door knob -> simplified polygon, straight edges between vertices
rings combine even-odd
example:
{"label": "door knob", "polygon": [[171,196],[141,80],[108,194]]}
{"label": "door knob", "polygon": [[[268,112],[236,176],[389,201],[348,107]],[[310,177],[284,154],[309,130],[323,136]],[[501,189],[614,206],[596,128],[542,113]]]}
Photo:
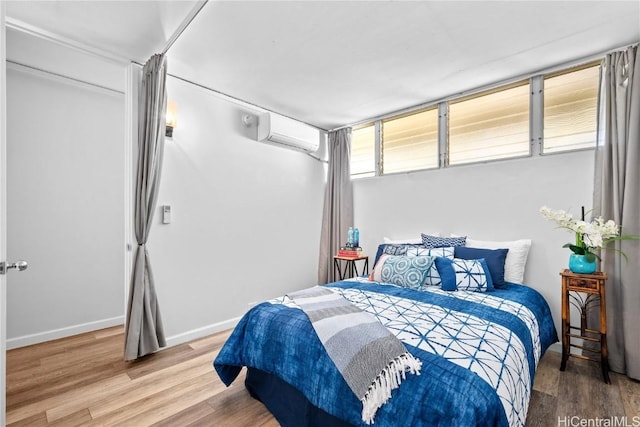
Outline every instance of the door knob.
{"label": "door knob", "polygon": [[0,274],[6,274],[7,270],[15,268],[19,271],[23,271],[27,269],[28,265],[27,261],[22,260],[16,261],[18,262],[8,264],[4,262],[0,262]]}

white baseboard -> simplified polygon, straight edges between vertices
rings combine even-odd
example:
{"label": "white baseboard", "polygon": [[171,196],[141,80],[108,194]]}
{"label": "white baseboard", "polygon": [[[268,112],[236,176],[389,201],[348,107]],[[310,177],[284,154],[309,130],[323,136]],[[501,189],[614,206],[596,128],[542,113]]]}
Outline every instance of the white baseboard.
{"label": "white baseboard", "polygon": [[13,349],[30,345],[67,337],[110,327],[124,324],[124,316],[119,316],[67,327],[13,338],[6,339],[6,346],[7,350]]}
{"label": "white baseboard", "polygon": [[166,338],[167,343],[167,347],[171,347],[177,345],[197,339],[219,332],[233,328],[239,323],[241,317],[238,317],[229,319],[209,325],[191,330],[186,332],[171,336]]}
{"label": "white baseboard", "polygon": [[[6,344],[7,350],[13,349],[75,335],[124,324],[124,316],[119,316],[113,318],[101,320],[54,330],[13,338],[7,339]],[[229,329],[234,328],[242,317],[237,317],[188,331],[166,338],[167,344],[166,348],[187,342]]]}
{"label": "white baseboard", "polygon": [[[13,349],[39,343],[97,330],[124,324],[124,316],[119,316],[113,318],[92,322],[35,334],[27,335],[21,337],[11,338],[6,340],[6,346],[7,350]],[[167,348],[204,337],[216,333],[233,328],[239,323],[241,317],[236,317],[178,334],[166,338],[167,344]],[[561,353],[562,350],[561,343],[554,343],[548,349],[552,351]]]}

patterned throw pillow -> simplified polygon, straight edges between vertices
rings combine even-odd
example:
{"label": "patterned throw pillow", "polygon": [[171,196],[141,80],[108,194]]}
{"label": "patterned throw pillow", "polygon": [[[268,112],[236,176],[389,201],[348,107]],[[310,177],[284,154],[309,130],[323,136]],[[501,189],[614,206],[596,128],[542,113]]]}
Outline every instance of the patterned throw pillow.
{"label": "patterned throw pillow", "polygon": [[381,256],[378,262],[375,266],[370,276],[370,280],[383,283],[388,283],[417,290],[422,290],[427,280],[430,270],[434,263],[435,257],[425,256],[414,256],[414,257],[390,255],[385,255]]}
{"label": "patterned throw pillow", "polygon": [[[451,259],[454,259],[454,247],[431,248],[419,247],[407,248],[406,255],[409,256],[421,256],[444,257]],[[441,286],[441,279],[435,263],[434,262],[429,272],[424,286]]]}
{"label": "patterned throw pillow", "polygon": [[404,244],[386,244],[383,249],[383,253],[385,254],[392,255],[405,255],[409,246]]}
{"label": "patterned throw pillow", "polygon": [[416,246],[407,248],[406,253],[407,256],[426,256],[443,257],[451,259],[454,259],[455,247],[445,247],[429,248],[422,246]]}
{"label": "patterned throw pillow", "polygon": [[422,234],[422,238],[423,246],[430,248],[448,247],[465,246],[466,242],[466,236],[460,237],[444,237],[434,236]]}
{"label": "patterned throw pillow", "polygon": [[456,290],[482,292],[493,291],[494,289],[490,273],[487,265],[484,259],[466,260],[454,258],[453,260],[446,258],[438,257],[435,262],[442,280],[442,289],[448,291],[454,291]]}
{"label": "patterned throw pillow", "polygon": [[495,288],[505,288],[505,260],[508,255],[509,249],[488,249],[465,247],[456,247],[454,251],[455,258],[471,260],[469,259],[484,259],[488,267]]}
{"label": "patterned throw pillow", "polygon": [[420,244],[413,244],[409,243],[407,244],[380,244],[377,249],[376,255],[374,261],[374,265],[377,263],[381,255],[385,254],[392,255],[405,255],[407,250],[410,248],[419,247],[424,247]]}

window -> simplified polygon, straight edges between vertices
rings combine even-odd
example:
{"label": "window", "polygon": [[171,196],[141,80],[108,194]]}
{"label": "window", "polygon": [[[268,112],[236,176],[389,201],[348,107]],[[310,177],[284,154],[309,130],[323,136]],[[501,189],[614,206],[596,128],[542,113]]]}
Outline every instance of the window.
{"label": "window", "polygon": [[375,174],[375,125],[371,124],[360,128],[352,130],[351,143],[351,174],[352,178],[374,176]]}
{"label": "window", "polygon": [[382,122],[382,151],[383,173],[403,172],[438,167],[438,108],[431,109],[398,117],[393,117]]}
{"label": "window", "polygon": [[[428,169],[492,160],[531,156],[532,138],[543,144],[533,146],[536,154],[562,152],[595,147],[596,143],[599,81],[599,63],[590,63],[548,74],[539,74],[529,79],[466,96],[440,102],[427,108],[384,118],[352,130],[352,178]],[[440,118],[439,111],[448,111]],[[446,159],[443,163],[440,156]]]}
{"label": "window", "polygon": [[449,124],[448,161],[451,165],[529,155],[530,151],[529,138],[529,82],[522,82],[514,86],[511,86],[449,103]]}
{"label": "window", "polygon": [[597,103],[599,80],[599,65],[589,67],[558,75],[544,76],[544,137],[543,152],[548,153],[595,147],[596,141]]}

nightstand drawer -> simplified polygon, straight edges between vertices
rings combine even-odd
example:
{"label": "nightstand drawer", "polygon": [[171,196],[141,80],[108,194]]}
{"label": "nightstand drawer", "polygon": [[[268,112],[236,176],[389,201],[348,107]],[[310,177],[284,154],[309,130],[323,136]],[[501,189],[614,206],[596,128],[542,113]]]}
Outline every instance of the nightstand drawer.
{"label": "nightstand drawer", "polygon": [[584,289],[595,290],[599,290],[600,279],[573,278],[567,278],[567,286],[570,288]]}

